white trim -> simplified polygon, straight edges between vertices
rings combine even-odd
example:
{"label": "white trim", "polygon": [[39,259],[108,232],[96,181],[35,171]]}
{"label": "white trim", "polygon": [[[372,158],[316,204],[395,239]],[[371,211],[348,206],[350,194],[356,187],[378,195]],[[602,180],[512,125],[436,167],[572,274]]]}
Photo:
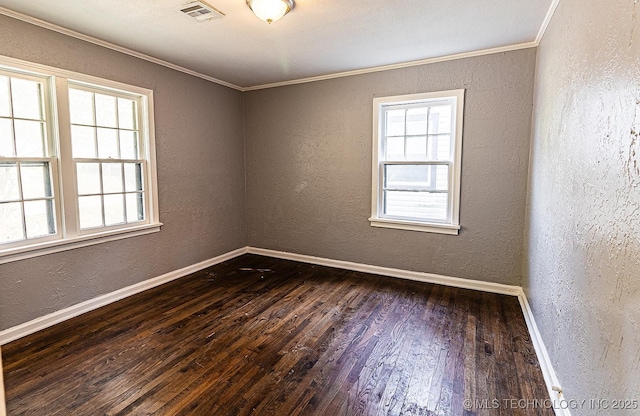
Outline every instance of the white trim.
{"label": "white trim", "polygon": [[141,99],[146,103],[142,107],[140,116],[143,122],[141,126],[146,134],[147,140],[143,148],[146,154],[145,156],[147,169],[148,181],[151,192],[147,192],[147,197],[149,205],[148,209],[151,221],[160,221],[159,200],[159,191],[157,175],[156,142],[155,139],[155,121],[154,98],[154,92],[152,91]]}
{"label": "white trim", "polygon": [[272,88],[313,82],[364,74],[405,68],[467,58],[519,50],[524,49],[533,48],[537,46],[537,42],[527,42],[523,43],[510,45],[499,47],[442,56],[431,58],[394,64],[373,67],[355,70],[340,72],[318,76],[253,86],[240,88],[244,92]]}
{"label": "white trim", "polygon": [[527,299],[525,292],[521,288],[517,296],[521,306],[526,324],[537,356],[547,389],[549,396],[553,402],[553,406],[556,416],[571,416],[567,400],[564,396],[560,387],[561,385],[554,369],[541,335],[539,332],[534,316]]}
{"label": "white trim", "polygon": [[537,47],[542,39],[560,0],[553,0],[534,41],[447,55],[393,64],[365,68],[291,80],[245,87],[239,86],[143,53],[96,38],[31,16],[2,7],[0,7],[0,14],[59,33],[147,61],[190,75],[224,86],[243,92],[307,83],[351,76],[411,67],[435,63],[512,51]]}
{"label": "white trim", "polygon": [[522,287],[482,281],[390,268],[305,255],[260,248],[248,247],[248,253],[253,254],[307,263],[398,278],[486,292],[514,296],[518,298],[524,317],[540,366],[549,396],[552,400],[556,416],[571,416],[570,410],[566,409],[568,403],[564,397],[553,388],[560,389],[560,384],[548,355],[546,348],[539,332],[532,312]]}
{"label": "white trim", "polygon": [[509,285],[440,275],[429,273],[390,268],[346,261],[318,257],[293,253],[260,248],[248,247],[248,253],[253,254],[277,258],[325,266],[355,271],[398,278],[422,282],[438,284],[453,287],[476,290],[484,292],[518,296],[521,291],[521,287]]}
{"label": "white trim", "polygon": [[133,295],[188,275],[247,253],[248,249],[244,247],[201,262],[173,271],[160,276],[143,281],[138,283],[86,301],[35,319],[19,325],[12,327],[0,332],[0,346],[59,323]]}
{"label": "white trim", "polygon": [[[464,101],[465,89],[426,92],[414,94],[379,97],[373,98],[372,154],[371,219],[371,226],[377,227],[454,235],[458,235],[460,227],[459,217],[460,209],[462,146],[463,137]],[[439,162],[449,166],[448,190],[447,195],[447,220],[442,222],[405,217],[395,217],[385,214],[384,205],[385,164],[429,164],[438,162],[412,160],[404,162],[388,161],[385,156],[384,132],[385,124],[384,114],[387,109],[400,108],[404,109],[414,106],[434,106],[443,104],[451,106],[452,112],[450,132],[452,144],[450,157]]]}
{"label": "white trim", "polygon": [[241,91],[243,88],[233,84],[189,69],[140,52],[99,39],[40,19],[2,7],[0,7],[0,14],[28,23],[59,33],[122,53],[150,62],[181,72],[230,88]]}
{"label": "white trim", "polygon": [[370,224],[374,227],[415,231],[437,233],[451,235],[458,235],[461,227],[458,225],[444,224],[415,222],[381,218],[369,218]]}
{"label": "white trim", "polygon": [[542,40],[543,37],[548,27],[557,8],[561,0],[552,0],[548,11],[544,19],[537,35],[534,43],[538,46]]}
{"label": "white trim", "polygon": [[317,76],[245,87],[239,86],[172,63],[140,52],[99,39],[31,16],[2,7],[0,7],[0,14],[59,33],[147,61],[190,75],[224,86],[243,92],[293,85],[358,75],[404,68],[473,57],[537,47],[556,7],[560,0],[553,0],[552,4],[535,41],[515,44],[429,58],[401,63],[377,66],[361,69],[339,72]]}
{"label": "white trim", "polygon": [[[0,55],[0,70],[28,77],[37,76],[46,82],[48,94],[46,101],[48,134],[51,139],[49,144],[50,166],[54,191],[57,231],[56,235],[4,245],[0,245],[0,264],[118,239],[146,234],[159,231],[162,225],[159,221],[157,174],[153,112],[153,91],[148,89],[8,57]],[[82,84],[82,88],[92,92],[105,91],[111,95],[123,96],[137,101],[139,109],[138,119],[139,129],[138,137],[141,143],[141,161],[145,171],[143,188],[145,197],[145,221],[82,231],[79,222],[78,197],[76,189],[76,171],[71,152],[71,128],[68,104],[68,92],[70,84],[75,87]]]}
{"label": "white trim", "polygon": [[[525,294],[522,287],[482,281],[370,265],[253,247],[243,247],[208,260],[129,286],[13,327],[0,332],[0,346],[95,309],[212,266],[245,254],[252,254],[301,262],[404,279],[447,286],[513,296],[518,298],[524,317],[543,375],[549,396],[553,402],[556,416],[571,416],[571,412],[562,405],[568,402],[554,388],[559,388],[560,384],[554,370]],[[3,416],[0,408],[0,416]]]}
{"label": "white trim", "polygon": [[21,246],[0,251],[0,264],[6,263],[79,248],[107,242],[159,232],[163,223],[153,223],[133,227],[117,229],[108,231],[69,238],[28,245]]}

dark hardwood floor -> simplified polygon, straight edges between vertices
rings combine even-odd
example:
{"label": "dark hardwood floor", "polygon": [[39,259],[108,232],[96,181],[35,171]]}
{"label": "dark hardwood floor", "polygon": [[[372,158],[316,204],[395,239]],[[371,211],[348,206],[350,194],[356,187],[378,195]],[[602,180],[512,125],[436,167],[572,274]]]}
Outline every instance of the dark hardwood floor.
{"label": "dark hardwood floor", "polygon": [[553,415],[553,411],[535,406],[515,406],[507,399],[548,399],[542,376],[517,298],[384,277],[250,255],[246,255],[91,312],[3,346],[4,371],[9,415],[356,415]]}

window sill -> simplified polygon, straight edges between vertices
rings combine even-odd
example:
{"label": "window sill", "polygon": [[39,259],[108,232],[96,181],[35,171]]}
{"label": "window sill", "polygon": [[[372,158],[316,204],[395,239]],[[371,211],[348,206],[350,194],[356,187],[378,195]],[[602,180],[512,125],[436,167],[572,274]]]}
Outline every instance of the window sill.
{"label": "window sill", "polygon": [[374,218],[370,218],[371,226],[375,227],[397,229],[413,231],[436,233],[451,235],[458,235],[461,227],[458,225],[431,223],[425,223],[392,219]]}
{"label": "window sill", "polygon": [[158,232],[163,224],[161,223],[154,223],[137,226],[124,229],[114,230],[71,238],[57,240],[0,250],[0,264],[36,257],[59,252],[122,239]]}

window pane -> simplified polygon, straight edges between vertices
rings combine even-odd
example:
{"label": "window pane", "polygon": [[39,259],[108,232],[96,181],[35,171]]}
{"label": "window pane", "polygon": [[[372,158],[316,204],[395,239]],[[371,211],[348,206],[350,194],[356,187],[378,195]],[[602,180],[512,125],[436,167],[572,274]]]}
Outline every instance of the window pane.
{"label": "window pane", "polygon": [[[0,201],[14,201],[20,199],[18,179],[18,174],[17,165],[14,163],[0,163]],[[0,216],[0,220],[4,221],[4,217]]]}
{"label": "window pane", "polygon": [[433,187],[430,180],[431,165],[385,165],[385,187],[392,189],[415,190],[427,190]]}
{"label": "window pane", "polygon": [[103,226],[102,219],[102,202],[100,196],[89,196],[87,197],[79,197],[80,223],[80,227],[83,229]]}
{"label": "window pane", "polygon": [[99,163],[77,163],[77,171],[78,193],[82,195],[91,194],[97,194],[101,193],[100,178],[100,172]]}
{"label": "window pane", "polygon": [[404,137],[388,137],[386,140],[386,160],[393,161],[401,161],[405,160],[404,149]]}
{"label": "window pane", "polygon": [[53,207],[52,201],[46,200],[40,200],[38,201],[28,201],[24,202],[25,217],[27,233],[27,238],[41,237],[55,233]]}
{"label": "window pane", "polygon": [[449,171],[449,167],[445,165],[440,165],[436,166],[431,166],[431,176],[432,180],[435,185],[435,189],[441,191],[448,191],[449,187],[449,177],[448,175]]}
{"label": "window pane", "polygon": [[406,120],[407,126],[407,135],[425,135],[427,131],[427,117],[428,107],[424,107],[420,108],[411,108],[407,110]]}
{"label": "window pane", "polygon": [[448,173],[449,167],[446,165],[385,165],[385,188],[390,189],[423,191],[432,190],[447,191],[449,182]]}
{"label": "window pane", "polygon": [[386,111],[386,136],[403,136],[405,133],[405,109],[399,110],[392,110]]}
{"label": "window pane", "polygon": [[11,84],[13,111],[13,117],[39,120],[43,120],[42,111],[42,84],[34,81],[17,78],[11,78]]}
{"label": "window pane", "polygon": [[118,108],[119,124],[119,128],[133,130],[137,128],[137,123],[136,114],[137,114],[135,101],[121,98],[118,98]]}
{"label": "window pane", "polygon": [[140,163],[124,163],[125,175],[125,188],[126,192],[138,191],[142,191],[142,171]]}
{"label": "window pane", "polygon": [[116,97],[100,94],[95,94],[96,120],[96,125],[106,127],[117,127],[116,104]]}
{"label": "window pane", "polygon": [[429,136],[430,146],[430,160],[453,160],[453,155],[451,155],[451,139],[449,135]]}
{"label": "window pane", "polygon": [[9,78],[5,76],[0,76],[0,117],[10,117],[11,115],[10,93],[9,84]]}
{"label": "window pane", "polygon": [[143,193],[131,193],[126,195],[126,210],[127,222],[132,222],[144,220],[143,201]]}
{"label": "window pane", "polygon": [[444,106],[437,106],[431,107],[429,121],[429,134],[451,133],[451,118],[453,107],[452,105],[446,105]]}
{"label": "window pane", "polygon": [[25,239],[24,235],[21,203],[5,203],[0,205],[0,217],[3,221],[0,221],[0,242],[4,243],[14,241]]}
{"label": "window pane", "polygon": [[413,192],[409,191],[385,191],[384,200],[385,215],[436,221],[447,221],[447,216],[448,193]]}
{"label": "window pane", "polygon": [[94,125],[93,95],[93,93],[74,89],[69,89],[69,102],[71,123],[76,124]]}
{"label": "window pane", "polygon": [[105,195],[104,198],[105,220],[105,224],[106,226],[125,223],[124,202],[124,194],[116,194],[114,195]]}
{"label": "window pane", "polygon": [[[420,136],[416,137],[407,137],[406,160],[411,161],[423,161],[427,160],[427,140],[426,136]],[[426,129],[426,121],[425,123],[425,131]]]}
{"label": "window pane", "polygon": [[118,151],[117,134],[117,130],[112,129],[97,128],[98,152],[99,158],[118,158]]}
{"label": "window pane", "polygon": [[14,152],[13,139],[12,121],[9,119],[4,119],[0,118],[0,156],[9,157],[15,156]]}
{"label": "window pane", "polygon": [[71,125],[71,129],[73,153],[73,158],[94,158],[97,156],[96,151],[95,136],[95,128],[91,127]]}
{"label": "window pane", "polygon": [[137,133],[132,131],[126,131],[122,130],[119,132],[120,138],[120,143],[121,159],[138,159],[138,154]]}
{"label": "window pane", "polygon": [[108,193],[123,192],[122,164],[118,163],[103,163],[102,166],[103,188],[103,193]]}
{"label": "window pane", "polygon": [[18,157],[44,157],[45,153],[44,142],[45,136],[43,123],[36,121],[14,120],[16,144]]}
{"label": "window pane", "polygon": [[23,162],[20,166],[23,194],[23,199],[30,199],[50,197],[52,196],[51,185],[49,171],[49,164],[46,162],[33,162],[27,163]]}

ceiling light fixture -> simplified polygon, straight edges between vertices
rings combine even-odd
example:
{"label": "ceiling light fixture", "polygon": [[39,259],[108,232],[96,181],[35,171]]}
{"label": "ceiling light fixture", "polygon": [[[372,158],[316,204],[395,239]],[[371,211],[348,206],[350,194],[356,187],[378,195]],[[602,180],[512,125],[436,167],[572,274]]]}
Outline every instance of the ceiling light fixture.
{"label": "ceiling light fixture", "polygon": [[293,0],[246,0],[247,4],[258,18],[270,24],[278,20],[288,13],[294,6]]}

